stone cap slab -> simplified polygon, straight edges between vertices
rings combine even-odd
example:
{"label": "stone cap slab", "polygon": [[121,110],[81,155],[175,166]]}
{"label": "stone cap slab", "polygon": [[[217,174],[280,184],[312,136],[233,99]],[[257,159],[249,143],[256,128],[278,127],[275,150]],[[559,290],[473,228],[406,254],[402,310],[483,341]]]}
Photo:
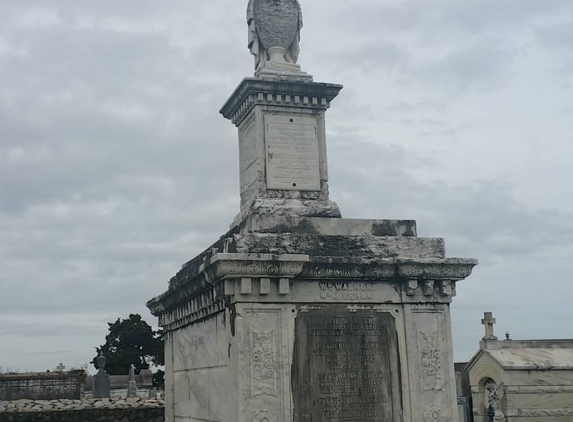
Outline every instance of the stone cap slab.
{"label": "stone cap slab", "polygon": [[232,243],[237,253],[268,253],[277,255],[292,254],[303,254],[315,257],[356,257],[366,260],[377,260],[387,258],[422,259],[445,259],[445,244],[442,238],[425,238],[390,236],[378,236],[368,235],[356,236],[286,233],[245,233],[247,234],[234,234]]}

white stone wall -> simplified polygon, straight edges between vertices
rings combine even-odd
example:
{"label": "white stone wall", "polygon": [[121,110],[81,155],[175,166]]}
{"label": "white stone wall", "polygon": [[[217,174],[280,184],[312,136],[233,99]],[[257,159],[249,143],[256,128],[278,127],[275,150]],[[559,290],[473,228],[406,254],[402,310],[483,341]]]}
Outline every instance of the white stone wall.
{"label": "white stone wall", "polygon": [[[171,333],[166,349],[166,357],[173,353],[173,363],[166,366],[167,373],[173,367],[173,382],[168,373],[166,378],[167,406],[166,416],[169,422],[189,422],[197,420],[215,422],[239,422],[292,421],[292,387],[290,383],[293,357],[295,319],[299,312],[325,305],[278,303],[238,303],[230,310]],[[449,306],[445,304],[437,305],[381,304],[348,304],[350,310],[366,309],[375,312],[388,312],[395,318],[398,335],[404,422],[416,422],[441,420],[458,421],[450,326]]]}
{"label": "white stone wall", "polygon": [[188,421],[192,420],[215,421],[235,420],[238,412],[238,393],[236,387],[236,360],[237,352],[229,347],[232,342],[232,337],[230,325],[230,311],[226,310],[209,318],[170,333],[170,341],[166,351],[173,356],[172,361],[166,368],[166,372],[173,372],[166,378],[167,405],[168,409],[166,413],[169,421]]}

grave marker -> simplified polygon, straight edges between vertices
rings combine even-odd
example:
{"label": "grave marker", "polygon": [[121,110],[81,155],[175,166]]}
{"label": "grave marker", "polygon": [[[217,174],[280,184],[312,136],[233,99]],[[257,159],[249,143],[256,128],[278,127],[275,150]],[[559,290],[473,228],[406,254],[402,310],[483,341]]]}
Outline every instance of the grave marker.
{"label": "grave marker", "polygon": [[99,355],[96,359],[98,370],[97,374],[93,378],[93,398],[110,398],[111,389],[110,382],[110,377],[105,370],[106,358],[101,351]]}

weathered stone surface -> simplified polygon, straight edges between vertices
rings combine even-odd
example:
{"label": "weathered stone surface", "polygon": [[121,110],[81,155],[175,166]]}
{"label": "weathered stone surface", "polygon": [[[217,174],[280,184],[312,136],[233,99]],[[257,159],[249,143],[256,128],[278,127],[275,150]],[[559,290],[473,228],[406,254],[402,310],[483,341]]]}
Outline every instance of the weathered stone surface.
{"label": "weathered stone surface", "polygon": [[391,314],[372,311],[351,312],[347,309],[333,308],[309,311],[300,314],[296,319],[295,338],[295,355],[292,372],[292,381],[295,422],[312,421],[316,422],[358,420],[365,422],[397,422],[402,420],[400,385],[400,366],[396,328],[394,318]]}
{"label": "weathered stone surface", "polygon": [[254,215],[277,217],[288,217],[292,216],[309,217],[319,217],[340,218],[341,214],[338,206],[334,201],[315,199],[283,198],[276,199],[272,198],[257,198],[249,204],[232,224],[237,225],[244,219],[243,216]]}
{"label": "weathered stone surface", "polygon": [[315,218],[286,216],[271,216],[251,215],[240,224],[240,233],[275,233],[273,234],[291,233],[348,236],[396,236],[417,237],[416,221],[412,220],[386,220],[340,219],[313,217]]}
{"label": "weathered stone surface", "polygon": [[46,401],[21,400],[10,402],[0,402],[0,422],[147,422],[151,421],[158,422],[164,422],[164,400],[143,400],[137,399],[128,404],[123,400],[118,399],[64,400]]}
{"label": "weathered stone surface", "polygon": [[68,372],[23,373],[15,374],[0,374],[0,400],[34,399],[39,400],[43,399],[47,400],[54,399],[79,399],[81,395],[81,385],[86,381],[86,375],[84,371],[72,371]]}
{"label": "weathered stone surface", "polygon": [[233,235],[237,253],[295,254],[306,254],[310,256],[323,257],[327,256],[358,257],[365,261],[372,260],[380,260],[385,258],[438,259],[445,259],[445,247],[443,239],[434,238],[392,237],[364,236],[304,235],[289,233],[278,234],[267,233],[263,234]]}

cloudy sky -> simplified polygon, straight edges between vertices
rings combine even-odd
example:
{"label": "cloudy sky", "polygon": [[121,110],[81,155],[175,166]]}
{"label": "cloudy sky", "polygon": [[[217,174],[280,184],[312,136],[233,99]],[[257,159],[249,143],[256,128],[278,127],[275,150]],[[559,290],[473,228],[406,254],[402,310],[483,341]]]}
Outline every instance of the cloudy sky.
{"label": "cloudy sky", "polygon": [[[93,357],[94,347],[104,342],[108,322],[139,312],[154,324],[144,302],[166,289],[168,279],[186,262],[224,233],[238,209],[238,148],[235,128],[217,112],[242,78],[253,74],[253,61],[246,47],[245,0],[0,0],[0,367],[22,370],[46,370],[63,361],[68,367],[82,365]],[[471,278],[460,284],[452,309],[456,360],[469,360],[484,332],[479,320],[487,309],[496,313],[498,336],[509,330],[514,338],[572,338],[573,210],[573,133],[573,2],[566,0],[301,0],[305,17],[300,64],[319,81],[344,84],[344,89],[327,114],[331,198],[338,203],[345,217],[416,219],[420,237],[445,237],[449,256],[481,259]]]}

